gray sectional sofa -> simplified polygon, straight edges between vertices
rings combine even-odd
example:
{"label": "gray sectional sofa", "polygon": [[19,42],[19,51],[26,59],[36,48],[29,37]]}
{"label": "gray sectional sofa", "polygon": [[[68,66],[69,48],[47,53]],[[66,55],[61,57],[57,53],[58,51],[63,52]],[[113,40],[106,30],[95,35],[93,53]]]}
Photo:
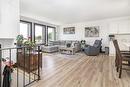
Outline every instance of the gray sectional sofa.
{"label": "gray sectional sofa", "polygon": [[50,41],[47,46],[43,46],[42,49],[43,52],[49,52],[49,53],[53,52],[57,52],[60,46],[61,47],[62,46],[67,47],[67,44],[71,44],[70,47],[72,47],[76,50],[74,51],[77,52],[81,50],[81,46],[80,41],[72,40],[59,40],[57,41]]}

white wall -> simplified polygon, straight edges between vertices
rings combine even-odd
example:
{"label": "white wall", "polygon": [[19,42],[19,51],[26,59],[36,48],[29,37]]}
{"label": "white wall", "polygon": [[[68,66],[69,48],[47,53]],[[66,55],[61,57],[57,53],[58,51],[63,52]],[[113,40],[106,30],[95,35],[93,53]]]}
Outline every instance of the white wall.
{"label": "white wall", "polygon": [[0,30],[1,28],[1,0],[0,1]]}
{"label": "white wall", "polygon": [[1,25],[0,30],[0,38],[15,38],[18,33],[19,23],[19,0],[2,0],[1,3],[1,20],[0,27]]}
{"label": "white wall", "polygon": [[[97,39],[101,39],[102,37],[103,41],[103,51],[105,46],[109,46],[110,44],[109,38],[108,35],[110,34],[114,34],[129,33],[130,35],[130,17],[119,17],[121,18],[116,18],[108,19],[93,21],[81,23],[69,24],[61,25],[59,31],[59,40],[86,40],[86,43],[92,45],[96,38]],[[86,38],[85,35],[85,29],[83,28],[87,27],[91,27],[89,26],[100,26],[100,32],[99,37],[94,37]],[[76,30],[75,34],[67,35],[69,34],[63,34],[63,28],[66,27],[75,27],[76,29]]]}

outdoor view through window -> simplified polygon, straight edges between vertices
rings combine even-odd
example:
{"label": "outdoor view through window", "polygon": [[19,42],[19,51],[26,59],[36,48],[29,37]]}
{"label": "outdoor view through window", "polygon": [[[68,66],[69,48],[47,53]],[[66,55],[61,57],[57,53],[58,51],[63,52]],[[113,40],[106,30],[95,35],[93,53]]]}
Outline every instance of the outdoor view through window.
{"label": "outdoor view through window", "polygon": [[32,26],[28,23],[21,22],[20,25],[20,34],[23,35],[24,39],[24,40],[28,40],[28,37],[32,36],[30,34],[30,29],[31,31],[30,26]]}
{"label": "outdoor view through window", "polygon": [[24,39],[25,40],[29,40],[27,39],[32,38],[32,41],[36,41],[34,42],[39,43],[45,44],[47,40],[49,42],[50,41],[54,41],[56,37],[55,27],[52,27],[48,26],[46,30],[46,26],[45,25],[37,24],[34,23],[34,28],[32,29],[31,30],[32,26],[31,28],[31,23],[27,22],[20,22],[20,34],[23,35]]}
{"label": "outdoor view through window", "polygon": [[55,39],[55,28],[52,27],[48,27],[48,41],[54,41]]}
{"label": "outdoor view through window", "polygon": [[[44,26],[39,25],[35,25],[35,41],[36,43],[40,43],[45,42],[45,30]],[[44,34],[44,35],[43,36],[43,34]]]}

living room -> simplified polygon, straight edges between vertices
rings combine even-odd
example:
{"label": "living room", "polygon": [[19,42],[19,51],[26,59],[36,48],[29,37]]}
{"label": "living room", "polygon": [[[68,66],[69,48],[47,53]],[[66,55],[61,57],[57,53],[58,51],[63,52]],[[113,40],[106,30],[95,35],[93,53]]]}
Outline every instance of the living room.
{"label": "living room", "polygon": [[[3,72],[3,65],[7,65],[4,61],[8,60],[14,63],[10,66],[15,66],[12,74],[12,80],[11,87],[24,87],[30,85],[33,87],[96,87],[129,87],[130,78],[130,73],[127,69],[129,69],[130,47],[130,1],[128,0],[65,0],[54,0],[56,1],[48,0],[39,0],[35,1],[31,0],[0,0],[0,43],[1,47],[0,54],[1,61],[0,74],[0,87],[2,86],[4,82],[2,74]],[[34,63],[32,71],[28,71],[28,66],[31,67],[30,63],[26,66],[26,62],[30,62]],[[17,71],[23,72],[24,75],[20,73],[16,75],[18,79],[14,80],[15,72],[19,72]],[[28,58],[34,58],[29,61],[25,58],[29,55]],[[125,60],[125,65],[129,65],[126,67],[122,66]],[[25,68],[21,70],[20,65]],[[31,76],[33,80],[29,80]],[[17,80],[17,84],[14,84],[16,80]],[[30,53],[36,51],[36,53]],[[125,71],[123,68],[127,68]],[[21,61],[23,63],[18,63]],[[21,53],[20,55],[19,50]],[[21,77],[18,76],[22,75]]]}

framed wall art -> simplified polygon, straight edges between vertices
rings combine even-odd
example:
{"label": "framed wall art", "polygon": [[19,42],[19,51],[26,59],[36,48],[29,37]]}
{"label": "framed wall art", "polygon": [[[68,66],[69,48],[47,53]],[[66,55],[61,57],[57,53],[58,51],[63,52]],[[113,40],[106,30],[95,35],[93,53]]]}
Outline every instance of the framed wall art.
{"label": "framed wall art", "polygon": [[93,26],[91,27],[85,27],[85,37],[99,37],[99,26]]}
{"label": "framed wall art", "polygon": [[75,27],[65,27],[67,28],[63,28],[63,34],[75,34]]}

